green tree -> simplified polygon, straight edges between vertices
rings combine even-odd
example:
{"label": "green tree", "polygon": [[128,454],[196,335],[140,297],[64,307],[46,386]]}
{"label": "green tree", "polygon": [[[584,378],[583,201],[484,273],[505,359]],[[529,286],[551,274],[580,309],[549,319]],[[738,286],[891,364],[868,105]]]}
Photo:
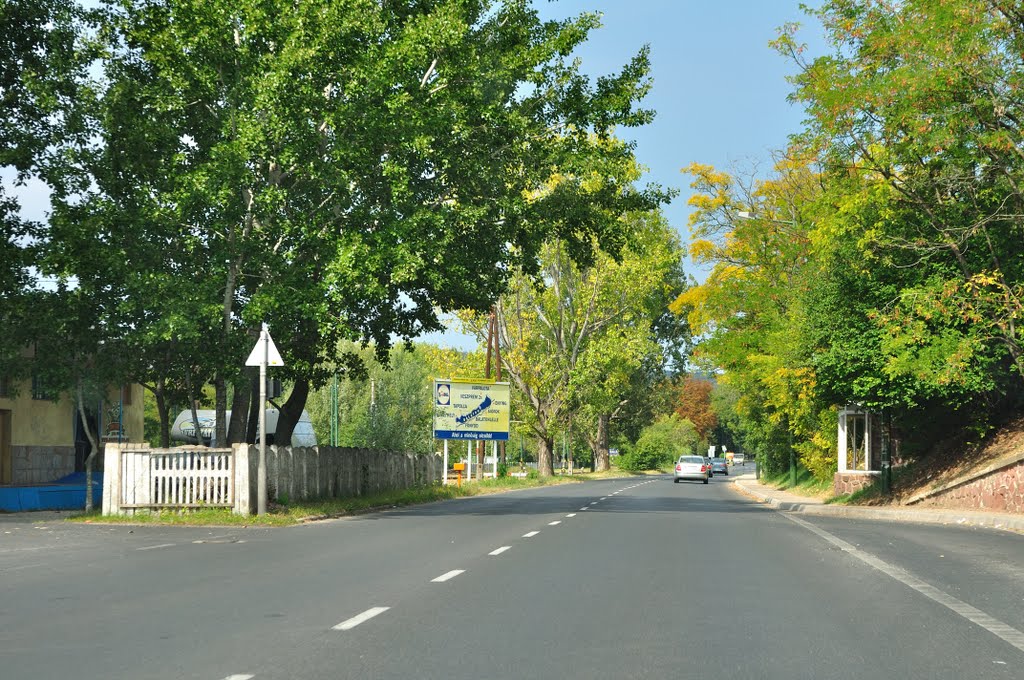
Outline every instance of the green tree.
{"label": "green tree", "polygon": [[[242,413],[247,382],[237,371],[259,322],[268,321],[295,387],[283,408],[278,432],[285,435],[300,413],[309,389],[328,379],[339,340],[371,342],[384,360],[394,337],[406,339],[439,327],[438,312],[458,308],[487,309],[516,267],[534,272],[541,242],[557,235],[582,262],[589,258],[596,238],[612,250],[621,239],[616,214],[657,204],[659,192],[624,192],[614,173],[585,190],[573,177],[631,157],[631,147],[592,145],[590,135],[607,136],[612,127],[642,124],[652,115],[634,105],[648,87],[646,49],[617,74],[589,83],[568,56],[599,23],[595,15],[544,24],[526,0],[431,0],[417,3],[260,1],[124,0],[111,4],[102,149],[89,168],[96,187],[83,211],[111,229],[110,241],[157,246],[150,269],[180,289],[153,299],[131,284],[155,318],[194,316],[196,329],[186,339],[177,326],[135,333],[144,355],[201,342],[200,364],[182,354],[176,374],[216,380],[220,415],[224,415],[228,382],[236,381],[234,414]],[[554,168],[577,172],[550,191],[535,194]],[[165,301],[195,299],[193,307],[162,314]]]}
{"label": "green tree", "polygon": [[[664,357],[655,332],[655,323],[665,312],[669,299],[678,292],[680,253],[677,237],[658,213],[626,214],[622,219],[627,239],[618,260],[601,251],[589,266],[572,260],[563,241],[548,242],[542,253],[543,267],[539,281],[520,271],[510,292],[500,300],[495,310],[504,370],[523,398],[517,415],[526,421],[537,439],[539,472],[543,475],[553,475],[552,457],[557,436],[565,429],[591,428],[590,440],[598,469],[608,469],[607,422],[627,403],[647,397],[651,388],[652,365],[663,365]],[[485,337],[485,325],[480,317],[463,316],[479,338]]]}
{"label": "green tree", "polygon": [[872,269],[897,268],[903,276],[888,277],[892,303],[878,307],[874,317],[884,359],[883,375],[893,381],[915,385],[919,395],[951,395],[1005,390],[1004,374],[1012,369],[1018,386],[1024,360],[1019,332],[1024,288],[1024,257],[1021,253],[1024,161],[1019,153],[1024,100],[1019,94],[1024,64],[1024,36],[1018,3],[999,0],[887,3],[864,0],[838,0],[826,3],[812,13],[821,21],[834,53],[808,63],[801,60],[793,34],[784,34],[777,46],[801,65],[793,98],[807,107],[811,122],[804,139],[818,149],[830,181],[845,185],[845,204],[870,209],[854,211],[853,233]]}

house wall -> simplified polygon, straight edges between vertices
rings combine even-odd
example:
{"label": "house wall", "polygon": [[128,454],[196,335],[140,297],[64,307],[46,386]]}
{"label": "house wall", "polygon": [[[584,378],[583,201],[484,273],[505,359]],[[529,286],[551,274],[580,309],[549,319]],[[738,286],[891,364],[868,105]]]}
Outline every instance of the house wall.
{"label": "house wall", "polygon": [[[8,397],[0,397],[0,410],[9,410],[11,414],[11,471],[13,484],[37,484],[51,481],[75,472],[76,463],[74,434],[76,418],[76,402],[69,394],[61,394],[57,400],[32,399],[31,383],[26,381],[15,386]],[[140,385],[132,385],[132,404],[125,407],[123,422],[126,441],[141,441],[143,432],[142,389]],[[120,390],[114,387],[108,395],[108,399],[119,400]]]}
{"label": "house wall", "polygon": [[5,398],[0,397],[0,410],[10,410],[11,438],[11,481],[15,484],[31,484],[49,481],[73,472],[75,461],[73,434],[74,417],[72,400],[64,396],[56,401],[32,399],[30,383],[19,384],[13,395]]}

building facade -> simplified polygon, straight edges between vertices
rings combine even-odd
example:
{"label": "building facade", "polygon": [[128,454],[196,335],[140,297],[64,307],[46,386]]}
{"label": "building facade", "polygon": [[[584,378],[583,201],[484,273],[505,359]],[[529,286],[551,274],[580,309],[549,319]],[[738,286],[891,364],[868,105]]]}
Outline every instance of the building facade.
{"label": "building facade", "polygon": [[[33,379],[18,383],[0,378],[0,485],[29,485],[46,483],[83,470],[90,446],[74,397],[70,394],[50,392]],[[86,409],[93,431],[99,438],[99,447],[108,441],[143,441],[143,388],[139,385],[109,388],[103,402]],[[97,457],[96,470],[102,463],[102,450]]]}

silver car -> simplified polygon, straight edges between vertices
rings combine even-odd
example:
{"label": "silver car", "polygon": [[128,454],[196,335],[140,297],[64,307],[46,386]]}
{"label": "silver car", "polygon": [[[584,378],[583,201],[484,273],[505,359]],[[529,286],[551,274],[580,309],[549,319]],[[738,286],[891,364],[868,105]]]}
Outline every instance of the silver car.
{"label": "silver car", "polygon": [[709,483],[710,467],[705,462],[704,458],[700,456],[680,456],[675,466],[673,482],[677,483],[681,480],[688,480],[701,481],[705,484]]}

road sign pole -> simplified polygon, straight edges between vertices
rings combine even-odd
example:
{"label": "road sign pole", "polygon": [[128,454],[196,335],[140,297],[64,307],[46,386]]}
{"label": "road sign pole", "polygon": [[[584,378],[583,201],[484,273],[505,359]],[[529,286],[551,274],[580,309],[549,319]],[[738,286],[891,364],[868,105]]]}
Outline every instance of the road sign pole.
{"label": "road sign pole", "polygon": [[266,449],[266,383],[269,346],[269,337],[265,323],[262,325],[260,341],[263,346],[262,357],[260,364],[259,419],[259,429],[260,441],[258,467],[257,492],[258,496],[257,513],[264,516],[267,511]]}
{"label": "road sign pole", "polygon": [[449,452],[449,443],[446,438],[443,442],[443,484],[448,485]]}

